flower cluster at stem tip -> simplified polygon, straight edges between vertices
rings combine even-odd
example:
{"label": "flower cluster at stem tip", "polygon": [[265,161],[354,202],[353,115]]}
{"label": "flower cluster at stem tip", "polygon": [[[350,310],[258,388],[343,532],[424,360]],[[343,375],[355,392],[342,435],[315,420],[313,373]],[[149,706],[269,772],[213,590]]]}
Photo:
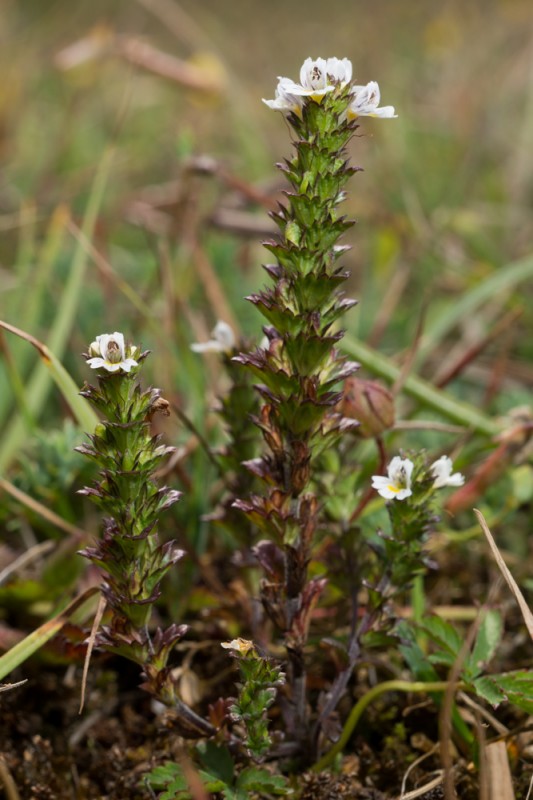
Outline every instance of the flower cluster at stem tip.
{"label": "flower cluster at stem tip", "polygon": [[89,358],[86,363],[93,369],[98,369],[102,368],[109,372],[130,372],[132,368],[138,366],[138,362],[133,356],[138,356],[138,349],[135,347],[126,347],[124,336],[121,332],[115,332],[111,334],[102,334],[96,337],[96,340],[89,347]]}
{"label": "flower cluster at stem tip", "polygon": [[[401,500],[405,499],[412,495],[411,480],[414,467],[414,463],[409,459],[396,456],[389,463],[387,476],[372,476],[372,487],[383,497],[388,500],[392,499]],[[460,473],[452,473],[453,467],[452,461],[448,456],[443,455],[429,466],[429,473],[434,478],[433,488],[456,487],[463,485],[465,477]]]}
{"label": "flower cluster at stem tip", "polygon": [[[279,76],[274,99],[262,101],[272,109],[295,114],[301,118],[304,97],[320,103],[325,95],[338,87],[343,88],[352,81],[352,64],[347,58],[339,59],[335,58],[319,59],[306,58],[300,70],[300,84],[288,78]],[[345,115],[350,121],[361,116],[368,116],[386,118],[393,118],[397,116],[393,106],[379,107],[380,99],[380,91],[377,82],[372,81],[365,85],[353,85],[350,90],[352,98]]]}
{"label": "flower cluster at stem tip", "polygon": [[245,656],[254,648],[253,642],[239,637],[239,638],[232,640],[228,642],[222,642],[221,647],[225,649],[230,650],[235,653],[240,655]]}

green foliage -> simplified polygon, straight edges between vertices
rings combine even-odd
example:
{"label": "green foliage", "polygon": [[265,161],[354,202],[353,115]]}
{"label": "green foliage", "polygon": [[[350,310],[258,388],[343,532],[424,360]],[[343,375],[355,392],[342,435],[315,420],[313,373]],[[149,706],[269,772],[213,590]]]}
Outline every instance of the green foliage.
{"label": "green foliage", "polygon": [[[415,674],[428,680],[435,680],[436,674],[430,665],[441,665],[450,669],[460,661],[460,670],[458,678],[472,691],[495,707],[506,701],[531,714],[533,707],[533,670],[519,670],[506,673],[484,674],[502,640],[503,630],[501,615],[495,609],[482,612],[482,617],[473,646],[470,651],[465,652],[465,637],[455,626],[438,616],[427,617],[419,628],[433,643],[435,650],[428,655],[424,654],[414,639],[407,634],[410,641],[401,647],[402,652]],[[405,623],[399,630],[403,638],[407,632]]]}
{"label": "green foliage", "polygon": [[[68,418],[60,429],[38,431],[19,456],[18,463],[19,472],[17,476],[16,485],[25,492],[45,503],[51,508],[69,508],[72,489],[76,482],[90,479],[93,470],[75,449],[81,437],[80,429]],[[71,518],[71,512],[67,516]]]}
{"label": "green foliage", "polygon": [[[192,767],[195,777],[199,778],[205,790],[211,792],[220,792],[225,800],[247,800],[251,797],[266,798],[291,795],[293,790],[289,788],[286,778],[280,775],[274,775],[266,769],[255,766],[242,769],[236,773],[234,763],[227,747],[209,742],[197,748],[197,755],[204,768],[197,771]],[[180,764],[168,762],[164,765],[153,769],[142,781],[155,790],[164,790],[158,800],[191,800],[194,796],[191,792],[186,772]]]}
{"label": "green foliage", "polygon": [[529,714],[533,714],[533,670],[518,670],[512,672],[478,677],[473,679],[472,683],[478,695],[496,707],[502,702],[507,701]]}

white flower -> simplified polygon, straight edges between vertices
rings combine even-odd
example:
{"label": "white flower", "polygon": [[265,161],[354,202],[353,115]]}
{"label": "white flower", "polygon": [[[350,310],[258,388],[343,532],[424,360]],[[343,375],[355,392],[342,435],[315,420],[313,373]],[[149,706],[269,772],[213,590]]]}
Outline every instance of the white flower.
{"label": "white flower", "polygon": [[211,339],[203,343],[195,343],[190,346],[194,352],[203,353],[216,352],[229,353],[235,348],[235,336],[231,327],[226,323],[222,321],[218,321],[215,327],[211,333]]}
{"label": "white flower", "polygon": [[387,118],[392,118],[396,117],[394,106],[388,106],[379,108],[380,96],[380,90],[377,82],[371,81],[365,86],[354,86],[352,91],[353,95],[353,99],[348,108],[347,115],[347,119],[354,119],[360,116],[367,116]]}
{"label": "white flower", "polygon": [[95,341],[90,345],[89,353],[92,357],[87,360],[88,365],[93,369],[103,368],[110,372],[117,372],[122,369],[125,372],[130,372],[131,368],[138,366],[138,362],[134,359],[126,356],[124,336],[121,332],[115,332],[112,334],[104,334],[97,336]]}
{"label": "white flower", "polygon": [[221,646],[226,649],[229,649],[243,656],[247,655],[249,651],[254,649],[254,645],[252,641],[246,640],[242,638],[238,638],[228,642],[222,642]]}
{"label": "white flower", "polygon": [[391,461],[388,468],[388,476],[372,476],[372,487],[377,490],[380,495],[386,499],[394,499],[402,500],[412,495],[411,484],[411,477],[414,466],[413,462],[408,459],[403,459],[396,455]]}
{"label": "white flower", "polygon": [[282,77],[278,77],[278,86],[276,87],[274,100],[269,100],[263,99],[263,102],[272,109],[294,113],[301,117],[302,98],[291,94],[288,90],[288,86],[294,86],[293,81],[287,78]]}
{"label": "white flower", "polygon": [[289,90],[294,94],[302,96],[309,96],[316,100],[322,97],[327,93],[334,90],[337,85],[344,87],[352,80],[352,63],[347,59],[328,58],[327,60],[320,58],[314,60],[307,57],[300,70],[300,84],[293,84]]}
{"label": "white flower", "polygon": [[300,70],[300,84],[296,83],[289,78],[279,77],[274,100],[263,100],[269,107],[275,110],[291,111],[301,116],[302,97],[309,97],[319,103],[325,94],[334,90],[336,86],[345,87],[352,79],[352,64],[347,58],[339,59],[334,57],[326,59],[320,58],[314,60],[307,57]]}
{"label": "white flower", "polygon": [[441,488],[449,486],[462,486],[464,483],[464,476],[460,473],[452,473],[453,466],[452,461],[448,456],[443,455],[432,464],[429,469],[435,480],[433,486],[435,488]]}

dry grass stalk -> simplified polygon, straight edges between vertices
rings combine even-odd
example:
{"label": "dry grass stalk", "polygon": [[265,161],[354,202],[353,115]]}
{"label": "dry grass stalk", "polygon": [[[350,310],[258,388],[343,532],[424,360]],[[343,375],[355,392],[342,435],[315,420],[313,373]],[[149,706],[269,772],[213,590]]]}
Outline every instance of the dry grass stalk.
{"label": "dry grass stalk", "polygon": [[0,787],[4,789],[6,800],[21,800],[21,798],[14,781],[5,761],[4,757],[0,754]]}
{"label": "dry grass stalk", "polygon": [[515,796],[512,785],[512,778],[508,760],[506,747],[504,741],[498,741],[490,744],[485,747],[485,760],[487,772],[488,796],[488,800],[515,800]]}
{"label": "dry grass stalk", "polygon": [[495,559],[500,570],[515,598],[520,608],[524,621],[533,640],[533,614],[529,608],[524,597],[514,579],[501,555],[494,539],[481,512],[476,509],[473,510],[476,515],[484,533],[488,541]]}

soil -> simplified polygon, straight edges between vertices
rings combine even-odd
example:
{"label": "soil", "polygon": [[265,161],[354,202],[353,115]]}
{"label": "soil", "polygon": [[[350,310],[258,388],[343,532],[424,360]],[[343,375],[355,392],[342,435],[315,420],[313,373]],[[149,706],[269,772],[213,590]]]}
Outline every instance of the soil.
{"label": "soil", "polygon": [[[179,759],[184,741],[156,716],[150,698],[135,686],[136,676],[133,668],[120,662],[120,671],[115,671],[116,664],[104,664],[104,669],[96,667],[89,681],[86,707],[80,716],[80,668],[40,666],[38,671],[24,670],[28,681],[23,687],[0,694],[0,776],[4,782],[4,796],[11,800],[152,800],[155,796],[143,783],[143,775],[154,766]],[[435,710],[428,702],[409,701],[404,697],[397,698],[398,706],[384,705],[369,713],[364,732],[353,741],[354,754],[345,756],[339,773],[305,773],[294,780],[299,800],[391,800],[399,797],[406,770],[411,766],[406,785],[408,791],[427,785],[429,790],[415,796],[423,800],[438,800],[445,797],[441,785],[433,785],[440,766],[436,745]],[[477,770],[465,760],[455,757],[455,781],[459,800],[477,800],[480,796]],[[526,798],[532,766],[526,753],[514,753],[516,798]],[[10,776],[16,790],[8,790]]]}
{"label": "soil", "polygon": [[[85,631],[68,625],[59,636],[8,677],[10,684],[26,678],[25,685],[0,693],[0,797],[9,800],[154,800],[155,796],[143,782],[143,775],[160,764],[179,761],[187,745],[154,704],[150,696],[140,688],[139,669],[129,661],[93,652],[87,683],[85,708],[79,714]],[[294,800],[399,800],[404,782],[406,797],[430,800],[446,798],[437,777],[443,773],[439,753],[438,710],[426,695],[387,694],[368,706],[337,772],[305,773],[293,777]],[[196,631],[201,644],[193,665],[198,685],[190,684],[190,691],[201,685],[206,690],[190,700],[204,715],[217,698],[234,695],[236,674],[216,641],[220,633],[207,616],[203,628]],[[533,720],[507,703],[493,713],[510,732],[506,742],[516,800],[526,800],[533,771]],[[499,649],[498,672],[527,666],[530,651],[519,612],[503,589],[494,602],[505,608],[507,633]],[[464,753],[453,752],[454,778],[458,800],[480,800],[479,770]],[[479,592],[481,601],[487,576],[463,569],[455,558],[446,567],[446,574],[454,574],[454,586],[470,577],[469,597]],[[355,675],[359,695],[373,682],[391,678],[391,664],[378,660]],[[469,727],[488,741],[495,736],[495,728],[465,706]],[[439,579],[429,586],[434,604],[450,601],[450,584],[439,570]],[[339,703],[339,718],[345,721],[354,700],[348,694]],[[325,684],[310,673],[311,693],[323,691]],[[270,763],[273,772],[287,771],[287,763]],[[206,800],[205,794],[193,800]]]}

